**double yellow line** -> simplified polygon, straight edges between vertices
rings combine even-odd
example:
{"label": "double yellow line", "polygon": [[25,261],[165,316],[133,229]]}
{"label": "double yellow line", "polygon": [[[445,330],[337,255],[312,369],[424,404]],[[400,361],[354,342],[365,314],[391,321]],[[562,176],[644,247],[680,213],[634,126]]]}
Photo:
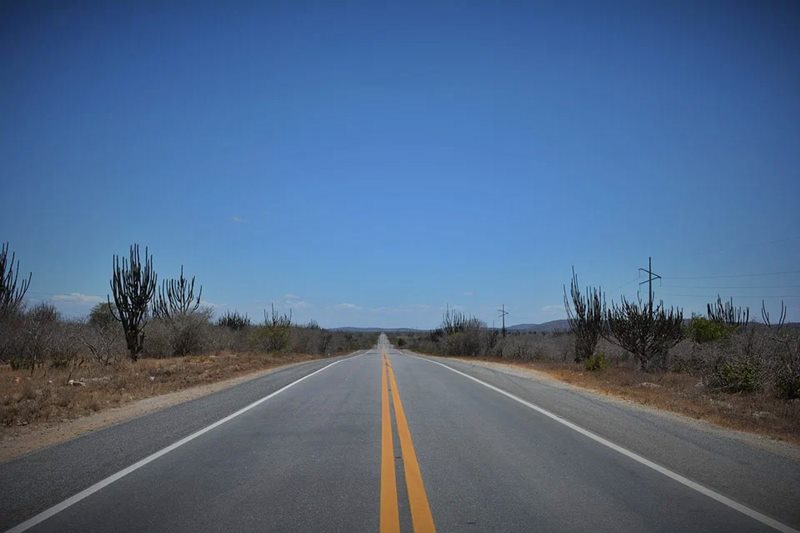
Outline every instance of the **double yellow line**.
{"label": "double yellow line", "polygon": [[399,533],[400,529],[393,436],[389,392],[390,388],[396,418],[398,435],[400,442],[413,528],[415,533],[432,533],[436,531],[410,432],[392,367],[385,352],[382,355],[381,381],[382,385],[381,462],[381,488],[380,533]]}

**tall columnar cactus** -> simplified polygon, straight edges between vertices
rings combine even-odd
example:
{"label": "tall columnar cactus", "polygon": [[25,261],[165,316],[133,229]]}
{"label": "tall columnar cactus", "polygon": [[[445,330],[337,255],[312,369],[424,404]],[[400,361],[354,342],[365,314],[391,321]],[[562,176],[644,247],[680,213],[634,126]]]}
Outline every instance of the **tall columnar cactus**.
{"label": "tall columnar cactus", "polygon": [[[130,246],[130,257],[128,262],[124,257],[113,256],[113,277],[110,283],[114,299],[114,307],[112,311],[114,318],[122,324],[131,360],[136,361],[143,348],[144,336],[144,328],[147,322],[148,308],[156,289],[156,274],[153,269],[151,256],[145,248],[145,264],[143,266],[140,260],[138,244]],[[107,298],[110,306],[110,298]]]}
{"label": "tall columnar cactus", "polygon": [[179,279],[171,279],[163,281],[161,286],[154,300],[153,307],[153,314],[164,318],[168,320],[172,320],[192,313],[198,309],[202,293],[202,285],[196,297],[194,295],[195,279],[193,276],[190,281],[185,278],[182,264]]}
{"label": "tall columnar cactus", "polygon": [[30,272],[27,279],[23,278],[19,279],[19,263],[12,252],[9,260],[8,254],[9,250],[9,243],[4,243],[0,249],[0,318],[1,318],[18,310],[29,287],[32,276]]}
{"label": "tall columnar cactus", "polygon": [[569,298],[564,286],[564,301],[570,328],[575,336],[575,357],[576,363],[586,359],[593,355],[600,337],[604,323],[603,310],[604,310],[602,290],[594,287],[586,287],[586,294],[582,294],[578,283],[578,279],[573,268]]}
{"label": "tall columnar cactus", "polygon": [[734,306],[732,297],[728,302],[723,302],[719,294],[715,304],[707,303],[707,315],[708,319],[717,322],[736,328],[742,326],[746,326],[749,322],[749,308],[745,307],[744,308]]}

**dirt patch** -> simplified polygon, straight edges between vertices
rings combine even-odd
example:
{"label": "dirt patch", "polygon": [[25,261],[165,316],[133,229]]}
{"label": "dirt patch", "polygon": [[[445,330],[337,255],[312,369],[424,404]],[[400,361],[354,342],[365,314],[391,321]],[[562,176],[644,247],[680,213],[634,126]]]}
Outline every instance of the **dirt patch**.
{"label": "dirt patch", "polygon": [[250,354],[223,354],[216,356],[198,356],[164,359],[141,360],[135,364],[125,363],[113,366],[91,365],[70,374],[67,370],[50,370],[45,374],[14,371],[7,367],[0,368],[0,463],[38,449],[68,440],[86,432],[99,429],[218,391],[264,375],[291,364],[320,358],[307,355],[270,356]]}
{"label": "dirt patch", "polygon": [[550,361],[522,362],[483,358],[457,358],[462,361],[521,370],[532,374],[541,379],[554,380],[639,404],[673,412],[722,427],[768,437],[800,446],[800,400],[781,400],[764,393],[732,394],[710,390],[702,384],[698,378],[684,373],[649,374],[622,367],[612,367],[599,371],[587,372],[582,365]]}

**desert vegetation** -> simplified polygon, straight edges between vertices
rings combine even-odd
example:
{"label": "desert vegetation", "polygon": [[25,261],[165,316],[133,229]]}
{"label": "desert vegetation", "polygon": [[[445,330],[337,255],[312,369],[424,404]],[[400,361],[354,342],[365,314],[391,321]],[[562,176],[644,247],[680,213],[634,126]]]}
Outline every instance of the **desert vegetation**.
{"label": "desert vegetation", "polygon": [[439,327],[429,332],[394,334],[391,339],[395,346],[434,355],[479,358],[543,370],[564,380],[744,429],[755,429],[800,442],[800,327],[786,322],[786,306],[782,303],[772,316],[763,302],[760,322],[750,322],[750,310],[720,298],[708,304],[706,316],[697,315],[685,320],[682,310],[665,306],[663,302],[631,301],[622,296],[619,303],[607,304],[602,288],[592,287],[581,289],[574,271],[569,286],[563,287],[568,326],[561,332],[510,331],[505,338],[481,321],[462,312],[447,308]]}
{"label": "desert vegetation", "polygon": [[24,297],[33,277],[20,275],[19,261],[4,243],[0,258],[0,425],[11,426],[77,415],[147,396],[233,376],[283,363],[350,352],[373,346],[375,334],[324,330],[315,323],[295,324],[291,312],[279,313],[272,307],[262,323],[252,323],[249,316],[230,310],[214,321],[212,309],[201,305],[202,287],[196,285],[194,277],[187,279],[182,266],[177,278],[164,280],[159,288],[152,256],[146,248],[142,259],[137,245],[130,246],[128,257],[113,256],[110,283],[111,295],[106,302],[96,304],[85,318],[65,319],[49,302],[26,307]]}

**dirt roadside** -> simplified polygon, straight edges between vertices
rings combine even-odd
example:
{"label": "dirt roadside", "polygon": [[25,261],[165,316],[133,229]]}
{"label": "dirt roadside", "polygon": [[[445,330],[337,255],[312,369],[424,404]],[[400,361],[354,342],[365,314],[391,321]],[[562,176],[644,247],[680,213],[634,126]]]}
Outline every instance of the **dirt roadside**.
{"label": "dirt roadside", "polygon": [[[752,406],[747,398],[701,393],[694,384],[690,385],[692,397],[686,392],[687,384],[682,381],[675,383],[664,381],[660,384],[642,381],[642,375],[635,376],[639,382],[632,386],[627,380],[631,376],[586,372],[557,365],[550,367],[533,363],[507,362],[458,357],[453,358],[465,363],[478,365],[520,377],[544,381],[554,386],[602,395],[609,400],[665,416],[672,416],[712,432],[720,432],[800,461],[800,428],[792,423],[800,407],[797,403],[786,406],[788,414],[780,413],[770,416],[753,417],[749,410]],[[715,399],[718,395],[727,400]]]}
{"label": "dirt roadside", "polygon": [[142,416],[225,389],[238,385],[243,383],[301,363],[312,359],[308,358],[303,360],[254,371],[232,378],[182,389],[177,391],[144,398],[76,418],[46,421],[35,424],[5,428],[0,439],[0,463],[6,462],[37,450],[67,441],[88,432],[94,431]]}

